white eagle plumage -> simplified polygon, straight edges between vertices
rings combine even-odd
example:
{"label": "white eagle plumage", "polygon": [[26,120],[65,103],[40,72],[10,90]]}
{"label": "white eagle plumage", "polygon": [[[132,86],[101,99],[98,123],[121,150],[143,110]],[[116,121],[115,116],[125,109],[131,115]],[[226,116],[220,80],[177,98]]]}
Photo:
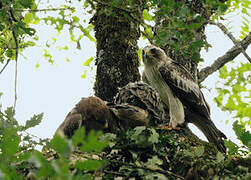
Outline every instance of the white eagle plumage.
{"label": "white eagle plumage", "polygon": [[[180,65],[167,56],[165,52],[161,48],[151,45],[149,45],[142,49],[142,57],[144,65],[143,80],[144,81],[155,88],[163,102],[169,107],[170,121],[169,126],[174,129],[176,126],[185,122],[191,122],[195,124],[199,129],[201,129],[210,142],[216,143],[217,148],[223,152],[225,152],[225,147],[222,139],[227,137],[219,130],[215,126],[212,121],[210,117],[210,109],[197,83],[192,76],[186,69],[186,68]],[[193,118],[189,120],[185,115],[189,111]]]}

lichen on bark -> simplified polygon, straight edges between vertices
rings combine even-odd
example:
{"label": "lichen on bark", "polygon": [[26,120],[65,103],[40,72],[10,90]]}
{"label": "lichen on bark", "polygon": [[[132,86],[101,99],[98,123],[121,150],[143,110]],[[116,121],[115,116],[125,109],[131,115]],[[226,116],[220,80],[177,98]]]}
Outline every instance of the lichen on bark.
{"label": "lichen on bark", "polygon": [[[142,1],[137,1],[133,4],[129,4],[126,1],[121,4],[113,4],[109,1],[104,1],[105,3],[97,3],[96,12],[93,17],[91,21],[94,24],[95,36],[97,40],[97,48],[96,61],[95,61],[97,68],[96,81],[94,87],[95,95],[106,101],[112,101],[119,88],[129,83],[130,82],[134,82],[140,80],[140,75],[138,69],[139,63],[137,51],[138,51],[137,41],[140,36],[139,27],[139,22],[133,20],[133,16],[141,17],[141,12],[140,8],[137,8]],[[121,7],[129,7],[128,9],[124,9]]]}

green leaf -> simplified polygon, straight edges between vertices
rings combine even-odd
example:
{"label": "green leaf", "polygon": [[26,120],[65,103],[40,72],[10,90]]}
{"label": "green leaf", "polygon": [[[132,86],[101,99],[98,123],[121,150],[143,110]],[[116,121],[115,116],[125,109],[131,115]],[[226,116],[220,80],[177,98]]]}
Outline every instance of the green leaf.
{"label": "green leaf", "polygon": [[228,154],[234,155],[238,153],[238,151],[239,147],[233,142],[230,140],[225,140],[224,143],[228,150]]}
{"label": "green leaf", "polygon": [[159,156],[153,156],[150,160],[149,158],[146,164],[145,162],[146,167],[147,167],[153,170],[160,169],[160,167],[159,166],[163,164],[163,161],[162,160],[157,157]]}
{"label": "green leaf", "polygon": [[68,62],[72,61],[67,57],[66,56],[66,61]]}
{"label": "green leaf", "polygon": [[28,13],[25,14],[23,21],[24,23],[28,24],[32,22],[34,17],[33,13],[28,12]]}
{"label": "green leaf", "polygon": [[194,155],[197,157],[201,157],[204,153],[204,146],[198,146],[200,147],[196,147],[194,151]]}
{"label": "green leaf", "polygon": [[67,139],[64,138],[57,134],[53,137],[53,138],[50,143],[50,145],[55,151],[61,155],[61,157],[68,158],[69,158],[69,156],[72,150],[72,148],[69,143]]}
{"label": "green leaf", "polygon": [[81,127],[80,129],[76,130],[73,136],[72,137],[73,145],[77,146],[79,144],[84,142],[85,136],[85,128]]}
{"label": "green leaf", "polygon": [[36,31],[34,28],[24,28],[24,30],[23,28],[24,32],[31,36],[35,35]]}
{"label": "green leaf", "polygon": [[84,28],[83,26],[79,26],[80,29],[87,38],[89,38],[90,41],[95,42],[97,41],[90,35],[90,29],[92,29],[92,26],[89,26],[89,28]]}
{"label": "green leaf", "polygon": [[73,16],[72,18],[75,23],[78,23],[80,19],[76,16]]}
{"label": "green leaf", "polygon": [[216,161],[219,163],[224,161],[225,157],[221,152],[218,152],[216,156]]}
{"label": "green leaf", "polygon": [[185,156],[189,157],[194,158],[194,153],[190,151],[192,150],[189,150],[185,149],[183,153],[184,153]]}
{"label": "green leaf", "polygon": [[36,175],[36,178],[45,178],[43,179],[50,177],[52,177],[55,173],[55,171],[51,164],[48,162],[42,154],[41,152],[35,150],[30,157],[28,161],[31,163],[35,165],[35,166],[38,170],[35,175]]}
{"label": "green leaf", "polygon": [[139,126],[135,128],[134,127],[135,132],[133,136],[132,137],[136,138],[138,136],[145,130],[146,130],[146,127],[144,126]]}
{"label": "green leaf", "polygon": [[151,21],[152,19],[152,17],[146,9],[144,9],[143,14],[143,18],[148,21]]}
{"label": "green leaf", "polygon": [[25,125],[22,129],[23,131],[28,129],[32,127],[34,127],[40,124],[42,120],[43,116],[43,113],[37,115],[35,115],[29,120],[27,120]]}
{"label": "green leaf", "polygon": [[106,133],[102,135],[99,139],[102,143],[102,140],[104,143],[104,141],[109,143],[109,147],[111,148],[116,145],[116,138],[117,138],[116,134],[108,133]]}
{"label": "green leaf", "polygon": [[137,54],[138,52],[139,61],[143,60],[142,59],[142,48],[139,48]]}
{"label": "green leaf", "polygon": [[49,50],[44,49],[43,52],[45,53],[43,55],[46,60],[48,60],[49,63],[52,64],[54,63],[54,61],[51,54],[50,54]]}
{"label": "green leaf", "polygon": [[242,8],[242,13],[245,14],[249,15],[249,14],[246,8]]}
{"label": "green leaf", "polygon": [[108,144],[108,142],[104,142],[104,140],[102,143],[99,139],[99,138],[102,134],[102,132],[96,132],[92,130],[88,133],[88,135],[87,140],[86,138],[83,144],[80,148],[81,151],[86,152],[93,152],[93,151],[97,152],[101,152]]}
{"label": "green leaf", "polygon": [[75,165],[75,169],[76,168],[82,171],[85,170],[90,171],[94,171],[99,169],[103,167],[103,166],[108,162],[99,160],[91,159],[87,159],[87,160],[80,162],[82,161],[77,161]]}
{"label": "green leaf", "polygon": [[220,69],[220,76],[219,77],[223,79],[226,79],[227,78],[229,74],[227,70],[227,68],[228,67],[224,66]]}
{"label": "green leaf", "polygon": [[145,33],[151,38],[153,38],[153,35],[152,28],[148,27],[146,28],[145,29]]}
{"label": "green leaf", "polygon": [[5,113],[8,119],[12,119],[14,115],[14,112],[13,107],[8,107],[5,111]]}
{"label": "green leaf", "polygon": [[8,49],[5,54],[8,58],[13,59],[15,59],[15,51],[12,49]]}
{"label": "green leaf", "polygon": [[95,58],[92,57],[88,59],[84,62],[84,64],[82,65],[86,66],[90,66],[90,64],[93,60]]}
{"label": "green leaf", "polygon": [[246,130],[245,128],[246,127],[240,124],[238,124],[238,121],[235,121],[233,124],[233,130],[234,130],[236,134],[238,139],[251,150],[251,133]]}
{"label": "green leaf", "polygon": [[2,155],[13,156],[19,151],[19,144],[21,140],[21,138],[17,133],[17,129],[12,127],[10,128],[5,128],[3,131],[3,133],[0,144],[1,152],[4,154]]}
{"label": "green leaf", "polygon": [[0,31],[3,31],[4,27],[1,23],[0,26]]}
{"label": "green leaf", "polygon": [[33,46],[37,45],[36,44],[36,43],[32,41],[28,41],[24,43],[26,47]]}
{"label": "green leaf", "polygon": [[87,70],[86,71],[85,69],[84,74],[81,75],[81,78],[85,79],[86,78]]}
{"label": "green leaf", "polygon": [[57,46],[56,48],[59,50],[68,50],[70,48],[66,45],[64,46]]}
{"label": "green leaf", "polygon": [[82,174],[75,174],[74,173],[73,180],[92,180],[93,179],[92,174],[84,174],[80,173]]}
{"label": "green leaf", "polygon": [[32,8],[34,2],[32,1],[34,0],[23,0],[18,2],[25,8]]}
{"label": "green leaf", "polygon": [[147,128],[144,126],[139,126],[133,129],[131,135],[130,133],[130,138],[135,142],[135,146],[136,145],[140,148],[147,148],[151,146],[159,141],[159,134],[154,130],[156,129],[151,128]]}
{"label": "green leaf", "polygon": [[149,138],[148,137],[148,141],[152,143],[152,144],[160,142],[159,141],[159,135],[156,131],[155,129],[151,128],[150,127],[151,134]]}

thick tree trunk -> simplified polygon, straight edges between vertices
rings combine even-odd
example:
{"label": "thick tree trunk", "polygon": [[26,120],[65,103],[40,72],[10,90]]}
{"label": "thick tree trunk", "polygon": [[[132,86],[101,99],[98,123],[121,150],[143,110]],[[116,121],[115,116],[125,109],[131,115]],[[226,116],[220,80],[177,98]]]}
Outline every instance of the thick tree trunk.
{"label": "thick tree trunk", "polygon": [[[129,12],[134,10],[134,16],[141,17],[141,12],[139,7],[140,5],[140,1],[131,2],[133,3],[128,5],[128,2],[123,2],[120,4],[112,5],[110,0],[106,1],[103,1],[97,4],[96,12],[92,19],[92,23],[94,24],[95,28],[95,36],[97,40],[97,48],[96,63],[97,67],[96,80],[94,87],[95,95],[106,101],[112,101],[114,96],[117,92],[119,87],[122,87],[130,82],[140,81],[140,75],[138,70],[139,62],[137,51],[138,52],[137,41],[140,36],[139,27],[139,22],[135,21]],[[122,7],[131,7],[126,9]]]}

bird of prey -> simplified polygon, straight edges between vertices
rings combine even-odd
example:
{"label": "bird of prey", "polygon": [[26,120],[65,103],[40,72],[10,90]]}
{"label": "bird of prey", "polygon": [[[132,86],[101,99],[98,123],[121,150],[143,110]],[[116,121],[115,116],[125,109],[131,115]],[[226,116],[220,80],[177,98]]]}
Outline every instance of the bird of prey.
{"label": "bird of prey", "polygon": [[169,118],[165,112],[169,109],[164,105],[159,96],[159,95],[153,87],[148,84],[141,81],[139,82],[134,82],[129,83],[125,86],[119,89],[114,101],[117,104],[128,104],[139,107],[140,108],[147,111],[150,116],[150,120],[149,124],[152,126],[157,126],[161,123],[165,122],[166,119],[168,123],[168,118]]}
{"label": "bird of prey", "polygon": [[85,98],[82,98],[68,114],[63,122],[59,127],[56,132],[57,133],[61,134],[69,138],[73,136],[74,132],[81,127],[85,127],[86,133],[87,134],[88,134],[90,130],[101,131],[106,129],[108,125],[108,121],[110,117],[110,111],[108,107],[104,101],[97,97],[93,96]]}
{"label": "bird of prey", "polygon": [[[215,126],[210,117],[210,111],[209,106],[205,100],[203,95],[197,83],[187,69],[179,64],[168,57],[164,51],[160,48],[152,45],[149,45],[142,49],[142,56],[144,65],[143,80],[144,81],[156,89],[160,96],[163,102],[167,105],[169,109],[170,118],[169,127],[174,128],[186,122],[190,122],[195,124],[205,135],[209,141],[214,143],[221,152],[226,152],[223,139],[227,137],[219,130]],[[186,117],[189,115],[191,117]]]}

